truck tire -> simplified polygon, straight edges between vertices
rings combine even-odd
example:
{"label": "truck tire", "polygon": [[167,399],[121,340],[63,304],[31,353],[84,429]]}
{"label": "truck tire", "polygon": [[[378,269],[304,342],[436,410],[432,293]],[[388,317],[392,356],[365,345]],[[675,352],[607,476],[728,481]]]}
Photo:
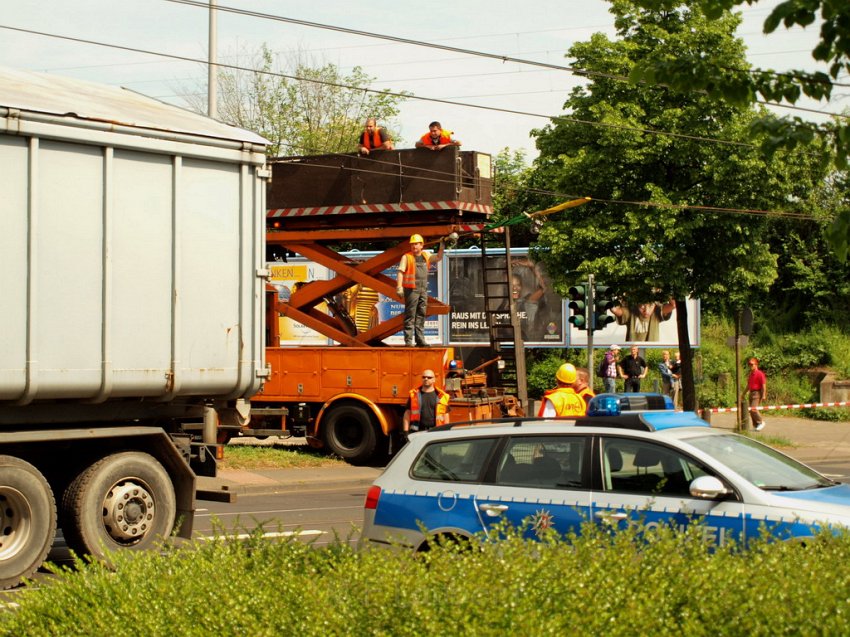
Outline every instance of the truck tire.
{"label": "truck tire", "polygon": [[143,452],[121,452],[107,456],[84,470],[67,488],[62,499],[62,530],[68,546],[79,554],[87,554],[100,558],[106,557],[109,552],[122,549],[141,550],[149,548],[161,539],[168,537],[172,530],[176,514],[176,498],[172,483],[167,472],[155,458]]}
{"label": "truck tire", "polygon": [[0,588],[5,589],[15,585],[22,579],[33,574],[43,562],[51,548],[56,534],[57,517],[55,501],[50,485],[39,471],[32,465],[15,457],[2,455],[0,459]]}
{"label": "truck tire", "polygon": [[330,451],[349,462],[353,464],[363,464],[367,463],[378,455],[379,439],[377,427],[367,409],[359,405],[347,404],[331,408],[331,412],[325,416],[323,427],[325,442]]}

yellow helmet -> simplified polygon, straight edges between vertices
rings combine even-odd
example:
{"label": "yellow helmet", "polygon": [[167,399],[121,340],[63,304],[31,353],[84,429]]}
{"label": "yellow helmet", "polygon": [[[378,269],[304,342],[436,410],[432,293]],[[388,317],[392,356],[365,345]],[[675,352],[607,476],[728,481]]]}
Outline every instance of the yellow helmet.
{"label": "yellow helmet", "polygon": [[562,383],[569,385],[575,382],[577,377],[576,369],[571,363],[566,363],[561,365],[556,373],[556,379]]}
{"label": "yellow helmet", "polygon": [[413,234],[410,238],[410,243],[424,243],[424,241],[423,237],[419,234]]}

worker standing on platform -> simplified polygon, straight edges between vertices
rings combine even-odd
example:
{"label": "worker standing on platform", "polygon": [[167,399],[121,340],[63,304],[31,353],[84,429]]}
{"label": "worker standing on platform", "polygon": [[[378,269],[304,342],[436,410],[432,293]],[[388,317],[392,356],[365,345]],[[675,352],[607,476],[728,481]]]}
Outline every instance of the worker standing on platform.
{"label": "worker standing on platform", "polygon": [[360,137],[358,143],[358,151],[362,154],[369,155],[371,150],[393,150],[394,148],[392,140],[384,128],[378,127],[375,118],[368,118],[365,123],[365,128]]}
{"label": "worker standing on platform", "polygon": [[410,237],[410,250],[403,255],[398,266],[397,279],[397,293],[404,298],[404,338],[406,347],[429,347],[425,340],[424,328],[427,308],[428,292],[428,272],[430,264],[438,262],[443,258],[444,248],[444,241],[440,242],[438,253],[435,255],[423,250],[424,240],[420,234],[415,234]]}
{"label": "worker standing on platform", "polygon": [[461,146],[460,140],[452,140],[452,131],[443,130],[440,122],[434,121],[429,126],[429,132],[422,136],[415,144],[415,148],[426,148],[430,150],[441,150],[448,146]]}

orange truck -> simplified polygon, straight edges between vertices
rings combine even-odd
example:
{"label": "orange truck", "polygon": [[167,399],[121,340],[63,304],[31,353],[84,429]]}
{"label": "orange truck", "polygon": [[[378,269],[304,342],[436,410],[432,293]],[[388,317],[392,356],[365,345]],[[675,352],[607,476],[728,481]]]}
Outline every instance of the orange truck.
{"label": "orange truck", "polygon": [[[402,329],[401,315],[375,325],[360,326],[334,302],[358,285],[399,301],[395,281],[382,273],[396,264],[407,249],[410,234],[422,234],[428,246],[451,234],[482,231],[492,211],[490,157],[477,152],[460,152],[455,146],[437,154],[413,150],[387,151],[365,158],[358,155],[334,155],[277,159],[271,161],[272,177],[267,190],[268,220],[267,245],[278,250],[300,255],[336,273],[331,279],[307,282],[282,301],[271,289],[267,292],[266,355],[269,372],[261,392],[251,401],[252,423],[237,433],[259,436],[281,435],[305,436],[311,445],[325,448],[352,463],[363,464],[380,460],[394,450],[409,392],[419,385],[423,369],[434,369],[440,386],[450,391],[452,422],[497,417],[516,407],[510,396],[479,382],[447,377],[453,350],[445,347],[411,348],[387,346],[383,340]],[[340,344],[279,347],[278,317],[286,316]],[[340,253],[355,246],[378,253],[368,259],[354,262]],[[451,308],[435,298],[428,298],[428,314],[447,314]],[[225,439],[237,431],[221,430]],[[323,303],[330,311],[316,308]]]}

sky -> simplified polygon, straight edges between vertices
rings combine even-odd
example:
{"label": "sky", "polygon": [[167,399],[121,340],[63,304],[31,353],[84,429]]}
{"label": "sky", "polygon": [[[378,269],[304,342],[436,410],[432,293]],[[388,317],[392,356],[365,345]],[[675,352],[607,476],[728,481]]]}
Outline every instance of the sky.
{"label": "sky", "polygon": [[[412,92],[417,96],[477,105],[481,108],[415,100],[406,101],[391,127],[399,132],[405,147],[427,131],[427,123],[438,119],[462,141],[465,149],[494,153],[505,147],[525,151],[530,159],[537,154],[529,131],[547,125],[548,117],[560,114],[571,89],[581,81],[569,72],[427,48],[220,11],[217,20],[218,59],[248,66],[263,43],[277,51],[339,65],[345,74],[358,65],[374,79],[373,88]],[[13,30],[20,29],[202,60],[208,58],[208,9],[162,0],[18,0],[0,19],[0,65],[50,73],[120,86],[175,104],[185,104],[181,94],[205,91],[207,72],[202,64]],[[515,0],[432,0],[426,4],[402,0],[312,0],[217,0],[218,5],[545,63],[569,66],[565,53],[573,43],[587,40],[593,32],[614,36],[613,19],[604,0],[535,0],[526,5]],[[778,0],[765,0],[742,10],[745,20],[739,32],[747,45],[753,65],[781,70],[796,68],[814,69],[810,54],[818,32],[813,27],[762,36],[761,24]],[[810,108],[839,112],[850,104],[847,96],[837,95],[831,104],[805,103]],[[778,113],[818,119],[818,115],[782,109]]]}

